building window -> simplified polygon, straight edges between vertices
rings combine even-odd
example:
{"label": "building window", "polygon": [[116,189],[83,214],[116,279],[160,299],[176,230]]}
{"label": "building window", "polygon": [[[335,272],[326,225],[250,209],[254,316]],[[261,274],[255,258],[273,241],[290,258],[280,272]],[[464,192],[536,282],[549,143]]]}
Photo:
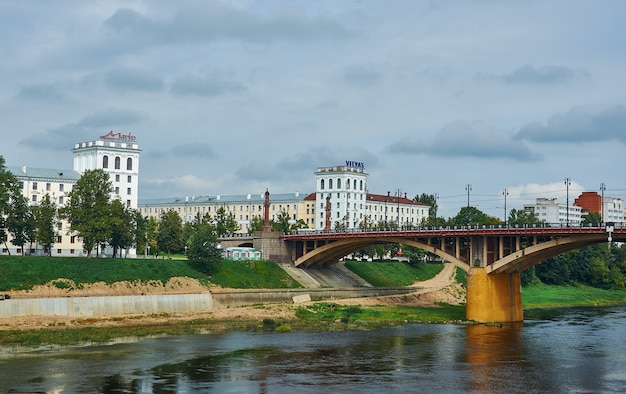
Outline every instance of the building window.
{"label": "building window", "polygon": [[62,243],[62,236],[57,236],[56,244],[57,243]]}
{"label": "building window", "polygon": [[65,197],[61,196],[59,198],[59,204],[62,205],[64,204],[64,198]]}
{"label": "building window", "polygon": [[132,176],[128,175],[130,176],[127,176],[127,181],[128,183],[132,183]]}
{"label": "building window", "polygon": [[320,190],[324,190],[325,186],[325,180],[323,179],[321,179],[320,184]]}
{"label": "building window", "polygon": [[115,194],[118,194],[119,196],[119,187],[115,187]]}
{"label": "building window", "polygon": [[38,186],[37,182],[33,182],[32,185],[32,190],[35,190],[36,191]]}
{"label": "building window", "polygon": [[108,165],[109,159],[107,155],[103,156],[103,158],[102,167],[106,169],[107,167],[108,169]]}
{"label": "building window", "polygon": [[337,188],[340,189],[341,189],[341,180],[339,177],[337,180]]}
{"label": "building window", "polygon": [[62,252],[62,250],[61,249],[57,249],[57,254],[61,254]]}
{"label": "building window", "polygon": [[50,183],[46,183],[46,191],[50,191],[51,187],[51,184]]}
{"label": "building window", "polygon": [[118,182],[120,181],[120,176],[121,175],[117,174],[115,176],[115,181]]}
{"label": "building window", "polygon": [[71,242],[72,244],[75,243],[75,238],[76,238],[75,236],[71,236],[70,240],[70,244]]}
{"label": "building window", "polygon": [[127,188],[127,195],[131,195],[131,188]]}
{"label": "building window", "polygon": [[32,195],[32,202],[36,202],[37,200],[37,195]]}
{"label": "building window", "polygon": [[59,191],[64,191],[64,184],[59,184]]}
{"label": "building window", "polygon": [[75,249],[70,249],[70,254],[74,254],[75,253]]}
{"label": "building window", "polygon": [[133,165],[132,164],[132,158],[128,158],[127,161],[127,170],[132,170]]}
{"label": "building window", "polygon": [[333,188],[333,184],[332,179],[329,179],[329,189],[332,189]]}
{"label": "building window", "polygon": [[118,156],[119,157],[115,157],[115,169],[120,169],[121,161],[120,157]]}
{"label": "building window", "polygon": [[362,192],[363,188],[363,182],[361,179],[360,184],[360,189]]}

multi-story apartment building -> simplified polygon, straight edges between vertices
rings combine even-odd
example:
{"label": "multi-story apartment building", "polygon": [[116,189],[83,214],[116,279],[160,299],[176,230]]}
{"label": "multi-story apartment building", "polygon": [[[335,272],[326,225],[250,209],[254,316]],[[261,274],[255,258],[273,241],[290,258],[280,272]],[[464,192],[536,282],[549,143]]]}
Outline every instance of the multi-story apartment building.
{"label": "multi-story apartment building", "polygon": [[[266,193],[259,194],[230,195],[194,196],[139,200],[138,208],[142,216],[159,219],[164,212],[171,211],[177,212],[182,219],[184,223],[193,221],[198,215],[215,217],[219,209],[223,208],[226,214],[232,214],[240,227],[238,233],[249,233],[251,221],[256,217],[263,220],[264,216],[263,207]],[[314,203],[307,202],[308,194],[294,193],[270,194],[270,206],[269,219],[274,221],[283,210],[291,217],[291,221],[295,222],[301,219],[308,225],[312,223]]]}
{"label": "multi-story apartment building", "polygon": [[556,198],[549,199],[545,198],[537,198],[535,204],[525,204],[523,209],[527,212],[532,213],[541,221],[552,224],[558,224],[576,226],[581,225],[581,218],[582,208],[573,204],[568,205],[560,203]]}
{"label": "multi-story apartment building", "polygon": [[[139,159],[140,151],[135,137],[130,134],[126,135],[111,132],[95,140],[82,143],[77,143],[72,151],[74,156],[74,168],[70,170],[66,169],[51,169],[8,166],[6,168],[21,182],[23,194],[28,200],[31,205],[39,204],[47,193],[60,209],[67,203],[67,194],[86,170],[102,169],[109,174],[113,187],[111,198],[119,199],[129,207],[137,208],[139,165]],[[81,239],[70,232],[69,225],[66,221],[59,221],[57,228],[56,241],[50,252],[54,256],[81,256],[85,254]],[[23,250],[11,244],[10,236],[6,235],[1,250],[1,254],[21,254]],[[46,254],[42,247],[36,244],[24,251],[33,254]],[[130,249],[127,256],[133,258],[136,254],[135,249]]]}
{"label": "multi-story apartment building", "polygon": [[617,222],[622,223],[626,214],[624,207],[624,202],[621,198],[617,198],[602,196],[595,192],[583,192],[579,197],[574,200],[575,205],[582,207],[583,216],[589,213],[595,213],[599,214],[603,222]]}

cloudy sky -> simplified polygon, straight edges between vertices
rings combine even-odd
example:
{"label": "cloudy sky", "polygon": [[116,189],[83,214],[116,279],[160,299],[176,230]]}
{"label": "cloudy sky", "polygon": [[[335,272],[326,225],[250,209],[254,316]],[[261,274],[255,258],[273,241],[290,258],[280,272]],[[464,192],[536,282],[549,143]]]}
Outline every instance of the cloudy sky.
{"label": "cloudy sky", "polygon": [[73,143],[94,140],[110,131],[135,134],[142,150],[140,198],[222,194],[314,192],[314,171],[321,166],[341,165],[347,160],[365,162],[371,193],[438,194],[441,216],[454,216],[467,202],[467,185],[471,185],[470,203],[490,215],[503,217],[504,189],[508,190],[507,208],[519,208],[539,197],[566,199],[565,178],[570,178],[569,199],[584,191],[599,191],[601,182],[606,185],[605,196],[626,198],[626,1],[477,0],[473,1],[365,0],[292,1],[288,0],[172,1],[96,1],[60,0],[52,2],[0,0],[0,108],[1,130],[0,153],[9,165],[71,169]]}

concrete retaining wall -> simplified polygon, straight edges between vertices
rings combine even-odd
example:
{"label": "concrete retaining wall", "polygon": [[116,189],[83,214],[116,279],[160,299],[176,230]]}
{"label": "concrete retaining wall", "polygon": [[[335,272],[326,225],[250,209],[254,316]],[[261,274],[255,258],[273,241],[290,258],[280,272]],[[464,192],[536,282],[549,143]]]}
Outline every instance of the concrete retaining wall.
{"label": "concrete retaining wall", "polygon": [[0,318],[20,316],[70,316],[81,317],[118,316],[130,314],[147,314],[204,311],[213,309],[213,299],[210,293],[204,294],[162,295],[114,296],[83,297],[12,299],[0,301]]}
{"label": "concrete retaining wall", "polygon": [[400,288],[361,288],[327,289],[214,289],[211,293],[197,294],[160,295],[112,296],[84,297],[67,297],[20,299],[11,299],[0,301],[0,318],[24,316],[55,316],[88,317],[119,316],[133,314],[149,314],[187,312],[198,312],[221,308],[243,306],[252,304],[293,302],[293,296],[309,295],[311,299],[315,301],[348,298],[379,296],[408,293],[416,289],[404,287]]}

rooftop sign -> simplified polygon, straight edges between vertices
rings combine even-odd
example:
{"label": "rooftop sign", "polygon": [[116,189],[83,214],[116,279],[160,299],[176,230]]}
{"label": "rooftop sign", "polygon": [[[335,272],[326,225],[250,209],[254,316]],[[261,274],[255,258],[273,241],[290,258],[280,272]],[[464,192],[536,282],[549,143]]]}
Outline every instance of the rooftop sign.
{"label": "rooftop sign", "polygon": [[346,161],[346,166],[351,167],[361,168],[364,169],[365,167],[363,162],[350,161]]}
{"label": "rooftop sign", "polygon": [[119,133],[113,133],[113,131],[110,131],[110,132],[106,134],[99,137],[100,139],[107,140],[111,140],[132,141],[136,141],[136,136],[131,135],[131,132],[126,135]]}

